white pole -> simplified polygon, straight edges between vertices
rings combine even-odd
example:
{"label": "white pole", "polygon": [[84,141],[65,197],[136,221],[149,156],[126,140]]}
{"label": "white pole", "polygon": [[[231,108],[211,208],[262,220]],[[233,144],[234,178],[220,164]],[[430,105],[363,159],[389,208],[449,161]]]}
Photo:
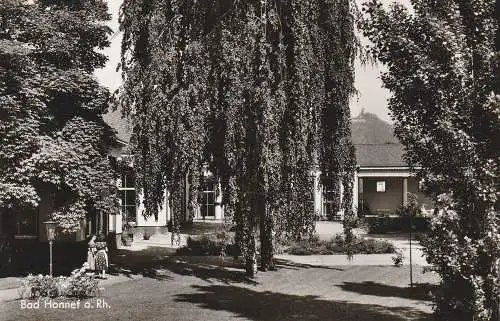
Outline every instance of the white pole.
{"label": "white pole", "polygon": [[49,267],[50,275],[51,277],[53,274],[53,265],[52,261],[53,255],[52,240],[49,240],[50,257]]}

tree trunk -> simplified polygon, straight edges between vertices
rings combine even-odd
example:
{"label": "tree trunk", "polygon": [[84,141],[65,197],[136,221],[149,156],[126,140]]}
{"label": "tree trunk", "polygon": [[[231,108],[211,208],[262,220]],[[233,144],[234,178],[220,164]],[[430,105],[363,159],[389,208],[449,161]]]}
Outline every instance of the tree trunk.
{"label": "tree trunk", "polygon": [[264,271],[270,270],[274,270],[273,257],[273,240],[272,233],[273,229],[272,214],[270,210],[267,206],[261,206],[260,217],[260,225],[261,259],[261,270]]}
{"label": "tree trunk", "polygon": [[[257,268],[256,253],[255,230],[256,226],[255,205],[256,203],[255,198],[255,194],[251,192],[247,192],[244,197],[245,199],[245,205],[241,209],[242,220],[241,221],[242,225],[240,237],[244,248],[245,268],[247,277],[254,277],[256,273]],[[254,189],[250,188],[248,189],[251,191]]]}
{"label": "tree trunk", "polygon": [[[500,320],[500,284],[496,283],[498,284],[493,284],[492,299],[492,310],[491,321],[495,321]],[[492,268],[493,272],[492,274],[497,276],[500,275],[500,259],[498,259],[492,264]]]}
{"label": "tree trunk", "polygon": [[245,259],[246,260],[245,265],[246,275],[253,278],[257,272],[256,248],[255,239],[255,235],[256,234],[252,233],[251,234],[247,236],[247,251]]}

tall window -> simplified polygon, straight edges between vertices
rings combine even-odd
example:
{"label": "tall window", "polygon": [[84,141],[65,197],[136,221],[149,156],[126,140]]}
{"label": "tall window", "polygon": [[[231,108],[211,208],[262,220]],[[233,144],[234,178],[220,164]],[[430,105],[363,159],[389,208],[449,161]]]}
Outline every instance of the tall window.
{"label": "tall window", "polygon": [[121,200],[122,213],[123,217],[123,223],[132,221],[136,222],[136,202],[135,179],[135,175],[133,170],[128,170],[122,173],[121,184],[119,188]]}
{"label": "tall window", "polygon": [[202,219],[203,218],[207,217],[211,218],[215,218],[215,200],[216,196],[215,187],[215,180],[211,178],[207,178],[202,181],[201,187],[201,192],[200,190],[201,202],[200,200],[201,208],[200,207]]}
{"label": "tall window", "polygon": [[336,216],[339,209],[339,185],[338,181],[332,178],[328,177],[324,177],[322,184],[323,186],[323,216],[327,216],[329,218]]}

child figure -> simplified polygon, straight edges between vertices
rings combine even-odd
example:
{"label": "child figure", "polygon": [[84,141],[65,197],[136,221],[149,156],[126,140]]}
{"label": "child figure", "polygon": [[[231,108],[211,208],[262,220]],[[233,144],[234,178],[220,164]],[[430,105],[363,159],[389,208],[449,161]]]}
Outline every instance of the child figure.
{"label": "child figure", "polygon": [[95,266],[97,271],[104,280],[105,278],[105,274],[108,268],[108,257],[107,253],[108,251],[107,244],[103,235],[101,233],[98,238],[98,242],[96,242],[96,249],[97,249],[95,261]]}

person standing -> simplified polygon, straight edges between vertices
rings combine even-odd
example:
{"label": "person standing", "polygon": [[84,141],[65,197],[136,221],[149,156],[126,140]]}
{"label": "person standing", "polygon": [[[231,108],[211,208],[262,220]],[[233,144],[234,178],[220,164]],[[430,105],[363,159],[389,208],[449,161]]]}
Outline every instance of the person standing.
{"label": "person standing", "polygon": [[96,269],[96,255],[97,249],[95,241],[96,241],[96,236],[94,235],[93,234],[88,244],[87,262],[88,266],[88,270],[93,271]]}
{"label": "person standing", "polygon": [[97,250],[95,260],[95,267],[99,274],[103,279],[105,278],[105,274],[108,269],[108,253],[107,255],[108,250],[104,235],[100,234],[98,238],[98,242],[96,242],[96,248]]}

